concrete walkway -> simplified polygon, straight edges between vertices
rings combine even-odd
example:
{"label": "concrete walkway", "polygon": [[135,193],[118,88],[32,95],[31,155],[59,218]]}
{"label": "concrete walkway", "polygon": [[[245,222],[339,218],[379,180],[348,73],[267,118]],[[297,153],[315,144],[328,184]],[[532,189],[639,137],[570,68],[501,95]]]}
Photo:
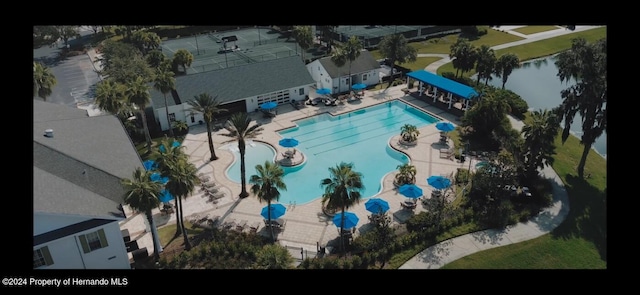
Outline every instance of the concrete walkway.
{"label": "concrete walkway", "polygon": [[[533,239],[550,232],[563,222],[569,211],[568,197],[562,181],[551,167],[545,167],[540,173],[551,181],[553,189],[553,203],[530,221],[519,223],[501,230],[486,230],[457,237],[437,244],[426,249],[406,262],[398,269],[435,269],[465,256],[481,251]],[[502,26],[495,29],[526,38],[522,40],[491,47],[495,50],[537,41],[558,36],[591,29],[599,27],[600,26],[576,26],[575,30],[571,31],[559,26],[557,30],[547,31],[529,35],[525,35],[512,30],[521,26]],[[443,59],[427,66],[425,70],[435,73],[439,67],[451,61],[447,55]],[[521,130],[523,123],[509,115],[510,122],[517,130]],[[443,56],[435,55],[422,54],[418,56]]]}

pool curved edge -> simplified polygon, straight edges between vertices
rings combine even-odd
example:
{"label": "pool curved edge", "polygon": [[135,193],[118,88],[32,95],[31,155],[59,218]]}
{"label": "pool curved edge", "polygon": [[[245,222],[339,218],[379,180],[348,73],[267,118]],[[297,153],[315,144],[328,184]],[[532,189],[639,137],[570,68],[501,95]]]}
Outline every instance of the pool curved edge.
{"label": "pool curved edge", "polygon": [[[235,163],[239,161],[239,160],[235,153],[229,149],[223,149],[232,154],[234,160],[225,168],[224,173],[225,177],[230,181],[234,183],[236,183],[237,182],[230,177],[229,176],[229,170],[233,167]],[[277,150],[269,143],[261,140],[257,140],[253,139],[251,141],[255,143],[259,143],[263,144],[273,151],[273,157],[272,162],[276,164],[278,164],[276,160],[277,156]],[[237,146],[237,141],[234,141],[227,143],[227,145],[231,145],[235,143],[235,146]]]}

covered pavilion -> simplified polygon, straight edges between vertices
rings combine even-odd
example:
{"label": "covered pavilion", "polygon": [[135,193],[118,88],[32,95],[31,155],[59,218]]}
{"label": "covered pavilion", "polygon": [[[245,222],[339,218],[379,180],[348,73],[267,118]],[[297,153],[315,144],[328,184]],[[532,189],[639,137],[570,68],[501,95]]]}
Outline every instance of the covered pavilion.
{"label": "covered pavilion", "polygon": [[[419,81],[419,97],[424,93],[428,96],[433,98],[434,104],[438,98],[438,90],[440,89],[442,93],[446,93],[446,97],[444,97],[445,94],[441,95],[443,102],[448,103],[448,107],[450,110],[454,102],[453,96],[459,97],[464,99],[464,104],[462,110],[466,110],[469,106],[469,101],[475,97],[480,96],[472,87],[465,85],[453,80],[437,75],[424,70],[420,70],[407,73],[407,77],[412,78]],[[423,86],[427,84],[427,89]]]}

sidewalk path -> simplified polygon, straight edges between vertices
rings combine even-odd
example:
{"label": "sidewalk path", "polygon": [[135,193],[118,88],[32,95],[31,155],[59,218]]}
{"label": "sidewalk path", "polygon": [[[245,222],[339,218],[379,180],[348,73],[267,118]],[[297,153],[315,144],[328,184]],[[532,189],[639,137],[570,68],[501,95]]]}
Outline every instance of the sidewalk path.
{"label": "sidewalk path", "polygon": [[[561,179],[551,167],[546,167],[540,171],[543,176],[551,181],[553,192],[553,202],[551,206],[545,209],[530,221],[519,223],[501,230],[491,229],[468,234],[444,241],[426,249],[403,264],[399,269],[436,269],[465,256],[481,251],[533,239],[550,232],[563,222],[569,211],[568,196]],[[571,33],[596,28],[600,26],[579,26],[573,31],[560,27],[556,30],[548,31],[529,35],[525,35],[512,31],[520,26],[504,26],[495,29],[526,38],[525,39],[491,47],[495,50],[537,41]],[[442,59],[427,66],[425,70],[435,73],[439,67],[451,61],[447,54]],[[508,116],[514,128],[520,131],[523,126],[523,122]],[[421,54],[418,56],[443,56],[432,54]]]}

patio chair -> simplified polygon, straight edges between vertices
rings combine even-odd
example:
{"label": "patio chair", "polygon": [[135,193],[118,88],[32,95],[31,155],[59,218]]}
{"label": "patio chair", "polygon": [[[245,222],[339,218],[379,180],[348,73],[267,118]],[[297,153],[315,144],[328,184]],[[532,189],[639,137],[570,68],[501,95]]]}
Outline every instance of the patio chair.
{"label": "patio chair", "polygon": [[246,220],[242,220],[237,224],[236,225],[235,229],[238,231],[242,232],[247,226],[248,221]]}
{"label": "patio chair", "polygon": [[225,229],[229,229],[233,228],[236,224],[236,222],[234,218],[230,218],[226,220],[222,223],[222,228]]}
{"label": "patio chair", "polygon": [[253,233],[257,233],[258,229],[260,225],[260,222],[256,221],[251,224],[249,228],[250,228],[250,232]]}

